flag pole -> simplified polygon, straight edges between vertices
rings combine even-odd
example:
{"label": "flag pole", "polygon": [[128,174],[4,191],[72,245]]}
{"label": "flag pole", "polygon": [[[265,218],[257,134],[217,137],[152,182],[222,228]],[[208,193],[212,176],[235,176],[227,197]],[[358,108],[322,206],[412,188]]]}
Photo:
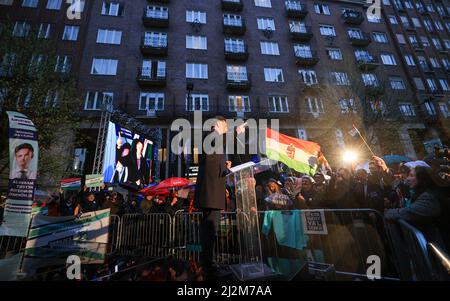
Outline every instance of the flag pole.
{"label": "flag pole", "polygon": [[366,146],[369,150],[372,155],[372,156],[376,156],[375,155],[371,148],[366,141],[360,132],[353,123],[353,128],[355,129],[362,140]]}

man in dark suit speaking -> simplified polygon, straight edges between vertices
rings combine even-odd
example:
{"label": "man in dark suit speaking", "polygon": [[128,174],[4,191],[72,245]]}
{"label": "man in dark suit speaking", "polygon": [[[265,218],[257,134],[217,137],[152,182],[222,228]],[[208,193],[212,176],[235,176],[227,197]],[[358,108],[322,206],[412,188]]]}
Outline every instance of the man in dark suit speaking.
{"label": "man in dark suit speaking", "polygon": [[[222,145],[213,145],[214,151],[207,154],[204,149],[199,161],[199,169],[196,187],[195,200],[195,207],[203,211],[202,219],[200,225],[200,242],[202,247],[201,262],[205,272],[206,277],[214,275],[215,269],[213,266],[213,249],[217,231],[220,221],[220,210],[225,210],[226,198],[226,176],[229,172],[229,168],[231,168],[231,162],[227,160],[225,152],[225,139],[228,128],[226,119],[222,116],[218,116],[212,131],[207,138],[212,138],[212,142],[222,141]],[[236,128],[236,133],[241,135],[245,130],[245,124]]]}

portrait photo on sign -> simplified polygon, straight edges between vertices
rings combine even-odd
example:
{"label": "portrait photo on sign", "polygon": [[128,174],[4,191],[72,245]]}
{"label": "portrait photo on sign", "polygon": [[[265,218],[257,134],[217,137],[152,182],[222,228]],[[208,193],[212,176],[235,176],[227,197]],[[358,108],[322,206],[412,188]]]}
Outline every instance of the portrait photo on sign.
{"label": "portrait photo on sign", "polygon": [[38,162],[37,161],[38,145],[37,141],[28,140],[20,139],[10,139],[10,160],[11,164],[10,173],[10,179],[35,180],[37,175]]}

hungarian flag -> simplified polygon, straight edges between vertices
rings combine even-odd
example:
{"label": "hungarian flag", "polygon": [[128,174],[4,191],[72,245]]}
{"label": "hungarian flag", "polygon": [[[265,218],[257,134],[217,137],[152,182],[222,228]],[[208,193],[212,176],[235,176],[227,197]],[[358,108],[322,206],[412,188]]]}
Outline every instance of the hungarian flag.
{"label": "hungarian flag", "polygon": [[66,190],[78,190],[81,186],[81,178],[70,178],[66,179],[63,179],[60,181],[61,189]]}
{"label": "hungarian flag", "polygon": [[319,144],[288,136],[267,128],[266,131],[266,154],[268,158],[282,162],[291,168],[299,172],[313,175],[317,167],[317,159],[320,149]]}

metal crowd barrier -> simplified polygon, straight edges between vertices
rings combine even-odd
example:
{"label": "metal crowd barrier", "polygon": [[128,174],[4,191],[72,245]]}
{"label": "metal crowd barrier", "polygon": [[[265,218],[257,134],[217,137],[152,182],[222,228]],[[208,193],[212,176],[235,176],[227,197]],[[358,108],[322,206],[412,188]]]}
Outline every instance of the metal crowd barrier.
{"label": "metal crowd barrier", "polygon": [[[191,213],[180,211],[174,215],[174,243],[175,250],[174,252],[175,258],[185,260],[194,260],[198,261],[201,250],[200,237],[200,224],[202,213],[198,212]],[[214,249],[214,256],[217,263],[222,264],[231,264],[239,262],[239,249],[237,236],[236,213],[232,212],[222,212]]]}
{"label": "metal crowd barrier", "polygon": [[0,259],[4,259],[2,258],[8,257],[17,253],[24,247],[26,241],[26,237],[6,236],[0,236]]}
{"label": "metal crowd barrier", "polygon": [[388,224],[388,233],[392,238],[395,261],[401,279],[411,281],[431,281],[450,280],[449,274],[444,270],[446,268],[442,250],[439,249],[435,243],[429,243],[422,232],[404,220],[397,220],[399,222]]}
{"label": "metal crowd barrier", "polygon": [[127,214],[121,217],[120,230],[117,239],[117,249],[120,254],[125,255],[129,255],[155,257],[162,257],[167,256],[173,252],[172,241],[171,239],[173,231],[172,226],[172,218],[170,214],[164,213],[156,213],[152,214]]}

